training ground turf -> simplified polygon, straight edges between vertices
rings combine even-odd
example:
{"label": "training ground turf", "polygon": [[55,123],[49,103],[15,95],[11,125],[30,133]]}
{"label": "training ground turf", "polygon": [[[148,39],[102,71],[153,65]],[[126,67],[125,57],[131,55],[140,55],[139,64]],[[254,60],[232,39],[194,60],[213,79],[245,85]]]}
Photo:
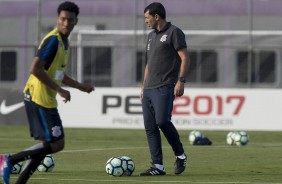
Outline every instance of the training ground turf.
{"label": "training ground turf", "polygon": [[[150,183],[159,184],[175,183],[210,184],[282,184],[282,132],[257,132],[247,131],[250,137],[250,142],[245,146],[229,146],[226,142],[226,136],[229,131],[200,131],[213,142],[213,146],[191,146],[188,140],[188,135],[191,130],[183,130],[179,131],[186,152],[188,156],[188,166],[185,172],[178,176],[174,176],[174,157],[171,148],[163,136],[163,143],[164,165],[168,176],[146,177],[138,177],[139,173],[150,167],[150,157],[144,130],[139,130],[75,129],[65,128],[66,142],[66,147],[63,151],[54,155],[56,165],[53,171],[49,173],[36,172],[32,177],[28,183],[33,184],[106,184],[110,183],[121,184],[146,184]],[[15,153],[28,147],[38,142],[30,138],[27,126],[14,126],[0,125],[0,153]],[[136,168],[132,176],[128,177],[115,177],[107,175],[105,171],[105,163],[110,157],[124,155],[129,156],[134,160]],[[17,175],[11,175],[11,184],[15,182]]]}

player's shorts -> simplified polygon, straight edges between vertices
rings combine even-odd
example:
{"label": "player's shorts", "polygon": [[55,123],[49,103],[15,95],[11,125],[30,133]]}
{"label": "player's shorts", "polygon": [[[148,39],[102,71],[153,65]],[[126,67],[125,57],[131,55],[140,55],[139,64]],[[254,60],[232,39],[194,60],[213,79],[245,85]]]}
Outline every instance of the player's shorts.
{"label": "player's shorts", "polygon": [[64,133],[61,119],[60,118],[57,108],[46,108],[39,105],[35,103],[31,100],[31,98],[30,94],[26,93],[24,95],[24,99],[25,107],[29,123],[30,133],[31,137],[34,137],[35,140],[37,140],[49,142],[53,142],[64,138]]}

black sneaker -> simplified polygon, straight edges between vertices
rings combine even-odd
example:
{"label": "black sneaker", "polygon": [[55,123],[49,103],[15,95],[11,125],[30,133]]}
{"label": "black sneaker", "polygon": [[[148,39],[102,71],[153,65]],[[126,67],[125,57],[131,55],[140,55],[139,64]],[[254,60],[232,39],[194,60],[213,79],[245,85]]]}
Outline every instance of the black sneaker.
{"label": "black sneaker", "polygon": [[141,176],[155,176],[162,175],[166,175],[166,172],[163,170],[161,170],[155,167],[153,163],[152,166],[152,167],[146,171],[143,172],[138,175]]}
{"label": "black sneaker", "polygon": [[185,159],[181,159],[177,157],[176,156],[175,167],[175,173],[176,175],[180,174],[184,171],[186,167],[187,157],[185,153],[184,152],[185,156]]}

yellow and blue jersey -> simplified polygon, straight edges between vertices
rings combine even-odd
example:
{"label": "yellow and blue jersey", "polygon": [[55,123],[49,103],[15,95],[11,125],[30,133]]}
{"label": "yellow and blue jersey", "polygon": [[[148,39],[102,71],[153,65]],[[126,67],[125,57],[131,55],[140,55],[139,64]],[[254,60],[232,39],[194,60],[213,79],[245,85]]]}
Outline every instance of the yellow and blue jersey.
{"label": "yellow and blue jersey", "polygon": [[[70,51],[68,40],[63,40],[58,31],[56,27],[55,29],[48,33],[43,39],[37,50],[36,56],[40,58],[40,60],[46,62],[44,69],[46,73],[54,82],[60,86],[64,77],[65,72],[69,57]],[[41,106],[48,108],[53,108],[57,107],[57,103],[56,96],[57,92],[44,84],[38,78],[31,74],[28,80],[24,89],[24,94],[28,90],[32,97],[32,101]]]}

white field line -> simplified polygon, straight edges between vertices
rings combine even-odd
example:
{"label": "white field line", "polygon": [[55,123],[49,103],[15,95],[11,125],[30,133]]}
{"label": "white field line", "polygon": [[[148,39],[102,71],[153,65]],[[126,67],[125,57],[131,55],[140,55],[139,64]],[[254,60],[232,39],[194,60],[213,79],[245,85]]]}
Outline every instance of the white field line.
{"label": "white field line", "polygon": [[[97,148],[89,149],[73,150],[64,150],[60,152],[62,153],[66,153],[83,152],[98,151],[115,150],[124,150],[141,149],[148,149],[148,146],[144,146],[146,147],[124,147],[108,148]],[[282,147],[282,144],[258,144],[256,145],[250,145],[253,147]],[[213,145],[210,147],[228,147],[228,145]],[[170,146],[162,146],[162,148],[166,149],[170,148]]]}
{"label": "white field line", "polygon": [[[266,143],[262,144],[258,143],[251,143],[250,145],[250,143],[246,146],[257,147],[281,147],[282,145],[282,143]],[[6,138],[0,137],[0,141],[5,141],[14,142],[12,141],[19,142],[33,142],[34,144],[35,140],[31,138],[25,139],[10,138]],[[225,147],[229,145],[226,144],[218,144],[214,145],[211,145],[211,147]],[[98,142],[108,142],[106,141],[93,141],[93,143]],[[181,141],[184,142],[185,142],[185,140]],[[122,148],[120,149],[124,149],[126,148]],[[127,148],[130,149],[132,148]],[[107,149],[106,147],[105,149]],[[115,149],[114,147],[113,149]]]}
{"label": "white field line", "polygon": [[[106,148],[94,148],[88,149],[70,150],[64,150],[59,153],[67,153],[84,152],[102,151],[115,150],[125,150],[142,149],[148,149],[148,146],[147,146],[139,147],[124,147]],[[282,147],[282,142],[281,144],[275,143],[277,144],[257,144],[247,145],[247,147]],[[224,148],[229,146],[226,144],[221,144],[219,145],[212,145],[211,147],[222,147]],[[9,139],[9,141],[20,141],[17,139]],[[167,149],[171,147],[169,146],[163,146],[163,149]],[[0,142],[2,140],[6,140],[6,138],[0,138]],[[0,154],[4,154],[5,153],[0,153]],[[27,141],[27,140],[28,139],[24,140]],[[31,141],[34,142],[34,140]],[[21,141],[23,141],[22,139]],[[185,145],[184,147],[186,147]]]}
{"label": "white field line", "polygon": [[[148,147],[126,147],[122,148],[120,147],[118,148],[97,148],[89,149],[73,150],[64,150],[60,152],[63,153],[67,153],[82,152],[86,152],[97,151],[101,151],[116,150],[125,150],[140,149],[148,149]],[[169,148],[167,147],[162,147],[165,148]]]}

